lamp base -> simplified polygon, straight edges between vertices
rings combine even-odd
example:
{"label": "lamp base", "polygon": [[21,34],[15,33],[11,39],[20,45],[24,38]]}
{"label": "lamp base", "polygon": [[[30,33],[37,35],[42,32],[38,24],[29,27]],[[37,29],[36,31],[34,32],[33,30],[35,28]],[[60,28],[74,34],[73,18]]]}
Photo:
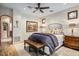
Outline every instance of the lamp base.
{"label": "lamp base", "polygon": [[73,35],[73,29],[71,31],[72,33],[72,37]]}

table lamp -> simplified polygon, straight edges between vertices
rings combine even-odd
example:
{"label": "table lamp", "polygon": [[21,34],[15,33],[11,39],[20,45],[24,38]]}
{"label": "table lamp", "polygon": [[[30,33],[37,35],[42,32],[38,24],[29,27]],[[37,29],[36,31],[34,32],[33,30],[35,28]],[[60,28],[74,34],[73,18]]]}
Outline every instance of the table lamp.
{"label": "table lamp", "polygon": [[75,23],[71,23],[70,25],[69,23],[69,28],[70,26],[72,34],[73,36],[74,27],[75,29],[76,25]]}

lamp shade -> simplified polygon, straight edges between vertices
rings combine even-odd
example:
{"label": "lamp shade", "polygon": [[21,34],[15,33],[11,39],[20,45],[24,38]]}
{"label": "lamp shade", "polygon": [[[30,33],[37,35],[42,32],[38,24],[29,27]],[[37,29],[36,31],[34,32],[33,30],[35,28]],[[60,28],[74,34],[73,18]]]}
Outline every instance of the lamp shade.
{"label": "lamp shade", "polygon": [[77,26],[76,25],[75,23],[72,23],[68,25],[70,26],[68,27],[72,28],[73,26],[73,28]]}

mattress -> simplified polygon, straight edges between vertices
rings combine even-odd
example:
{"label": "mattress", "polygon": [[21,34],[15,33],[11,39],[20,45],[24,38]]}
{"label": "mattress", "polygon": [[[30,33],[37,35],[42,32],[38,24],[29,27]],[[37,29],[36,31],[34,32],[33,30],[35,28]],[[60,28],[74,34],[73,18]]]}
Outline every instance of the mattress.
{"label": "mattress", "polygon": [[[59,45],[55,48],[55,50],[59,48],[63,45],[64,37],[64,35],[54,35],[57,37]],[[50,54],[49,48],[48,48],[46,45],[45,50],[44,52],[47,54]]]}

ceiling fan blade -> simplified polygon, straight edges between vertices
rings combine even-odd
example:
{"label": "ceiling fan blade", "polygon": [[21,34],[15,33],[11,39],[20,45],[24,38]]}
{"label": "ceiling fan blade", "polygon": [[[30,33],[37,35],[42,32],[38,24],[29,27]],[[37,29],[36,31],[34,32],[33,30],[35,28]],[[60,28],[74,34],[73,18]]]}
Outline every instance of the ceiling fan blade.
{"label": "ceiling fan blade", "polygon": [[34,7],[31,6],[26,6],[30,9]]}
{"label": "ceiling fan blade", "polygon": [[33,11],[34,14],[38,9],[35,9],[37,10]]}
{"label": "ceiling fan blade", "polygon": [[33,7],[36,9],[38,9],[38,7]]}
{"label": "ceiling fan blade", "polygon": [[49,9],[49,7],[40,7],[40,9]]}
{"label": "ceiling fan blade", "polygon": [[40,12],[45,13],[41,10],[40,8]]}
{"label": "ceiling fan blade", "polygon": [[39,4],[38,2],[37,7],[33,7],[36,9],[40,9],[40,2]]}
{"label": "ceiling fan blade", "polygon": [[40,8],[40,3],[36,4],[38,5],[38,8]]}

